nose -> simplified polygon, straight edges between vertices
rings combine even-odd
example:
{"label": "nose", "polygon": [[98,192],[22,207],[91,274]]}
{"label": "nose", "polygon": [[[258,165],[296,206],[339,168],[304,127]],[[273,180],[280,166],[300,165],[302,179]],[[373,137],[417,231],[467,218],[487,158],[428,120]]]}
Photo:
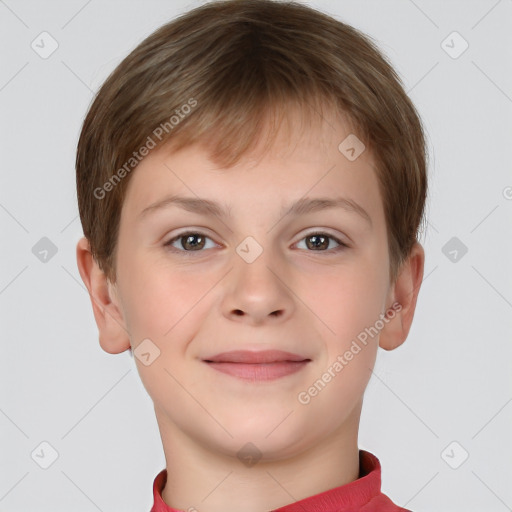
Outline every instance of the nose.
{"label": "nose", "polygon": [[289,285],[290,276],[283,264],[277,264],[277,258],[268,250],[264,250],[257,259],[249,263],[235,252],[233,259],[235,265],[226,277],[222,307],[223,313],[230,319],[255,325],[259,325],[268,322],[285,321],[293,312],[295,306],[293,294]]}

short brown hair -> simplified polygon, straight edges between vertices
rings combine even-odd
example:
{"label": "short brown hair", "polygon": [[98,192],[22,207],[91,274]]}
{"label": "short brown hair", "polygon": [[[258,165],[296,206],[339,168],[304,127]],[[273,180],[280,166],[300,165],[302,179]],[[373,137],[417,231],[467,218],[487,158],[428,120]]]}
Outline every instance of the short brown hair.
{"label": "short brown hair", "polygon": [[187,12],[158,29],[138,45],[113,71],[98,92],[84,121],[77,148],[76,171],[78,206],[84,234],[89,241],[94,258],[111,282],[116,282],[116,251],[121,209],[131,173],[148,147],[166,144],[176,150],[197,142],[207,147],[213,161],[225,167],[233,165],[256,144],[263,134],[267,134],[265,149],[273,142],[279,123],[274,122],[270,130],[267,121],[285,113],[289,105],[298,106],[308,121],[319,120],[324,107],[342,117],[375,158],[379,188],[384,206],[389,244],[390,278],[393,282],[418,235],[427,193],[427,153],[421,120],[395,71],[370,38],[356,29],[326,14],[302,4],[272,0],[224,0],[210,2]]}

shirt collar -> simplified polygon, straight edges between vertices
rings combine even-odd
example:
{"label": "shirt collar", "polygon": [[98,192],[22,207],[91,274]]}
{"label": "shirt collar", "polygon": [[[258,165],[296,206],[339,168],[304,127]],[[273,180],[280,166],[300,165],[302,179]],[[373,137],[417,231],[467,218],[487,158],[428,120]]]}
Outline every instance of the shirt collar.
{"label": "shirt collar", "polygon": [[[274,510],[274,512],[304,512],[304,510],[318,510],[324,512],[341,512],[357,510],[381,495],[381,464],[376,456],[364,450],[359,450],[359,478],[352,482],[303,499]],[[164,502],[161,495],[167,480],[167,472],[165,468],[156,477],[153,484],[153,494],[154,502],[151,512],[183,512],[172,508]]]}

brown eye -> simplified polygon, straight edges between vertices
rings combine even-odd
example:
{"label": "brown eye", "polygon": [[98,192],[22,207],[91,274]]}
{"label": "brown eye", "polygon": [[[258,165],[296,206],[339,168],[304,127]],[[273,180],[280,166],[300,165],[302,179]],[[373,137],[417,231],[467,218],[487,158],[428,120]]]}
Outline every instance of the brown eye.
{"label": "brown eye", "polygon": [[[311,233],[300,241],[305,240],[306,248],[313,252],[334,252],[348,248],[348,245],[344,243],[340,240],[333,236],[326,233]],[[331,241],[334,241],[338,246],[329,248],[330,245],[332,245]]]}
{"label": "brown eye", "polygon": [[193,234],[188,234],[190,235],[180,236],[181,244],[184,249],[198,250],[204,247],[204,239],[201,235]]}
{"label": "brown eye", "polygon": [[[321,235],[311,235],[305,238],[307,240],[306,244],[308,248],[321,249],[327,249],[329,245],[329,237],[328,237]],[[307,242],[310,241],[309,243]]]}
{"label": "brown eye", "polygon": [[206,240],[211,240],[210,238],[199,232],[187,232],[179,235],[166,242],[164,246],[169,248],[171,250],[179,252],[201,252],[204,247],[205,249]]}

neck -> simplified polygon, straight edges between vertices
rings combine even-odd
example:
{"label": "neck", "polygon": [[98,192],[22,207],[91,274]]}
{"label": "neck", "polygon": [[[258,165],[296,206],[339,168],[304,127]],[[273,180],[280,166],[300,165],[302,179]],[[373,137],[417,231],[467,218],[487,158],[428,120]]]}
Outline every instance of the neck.
{"label": "neck", "polygon": [[[240,461],[236,452],[221,452],[210,445],[206,446],[193,439],[176,426],[157,414],[157,419],[162,437],[166,460],[167,482],[161,496],[170,507],[181,510],[200,510],[204,512],[262,512],[275,509],[356,480],[359,476],[359,454],[357,438],[360,406],[344,424],[314,445],[309,446],[298,453],[285,458],[273,458],[263,457],[253,465],[247,466]],[[243,446],[246,442],[240,442],[239,447]]]}

